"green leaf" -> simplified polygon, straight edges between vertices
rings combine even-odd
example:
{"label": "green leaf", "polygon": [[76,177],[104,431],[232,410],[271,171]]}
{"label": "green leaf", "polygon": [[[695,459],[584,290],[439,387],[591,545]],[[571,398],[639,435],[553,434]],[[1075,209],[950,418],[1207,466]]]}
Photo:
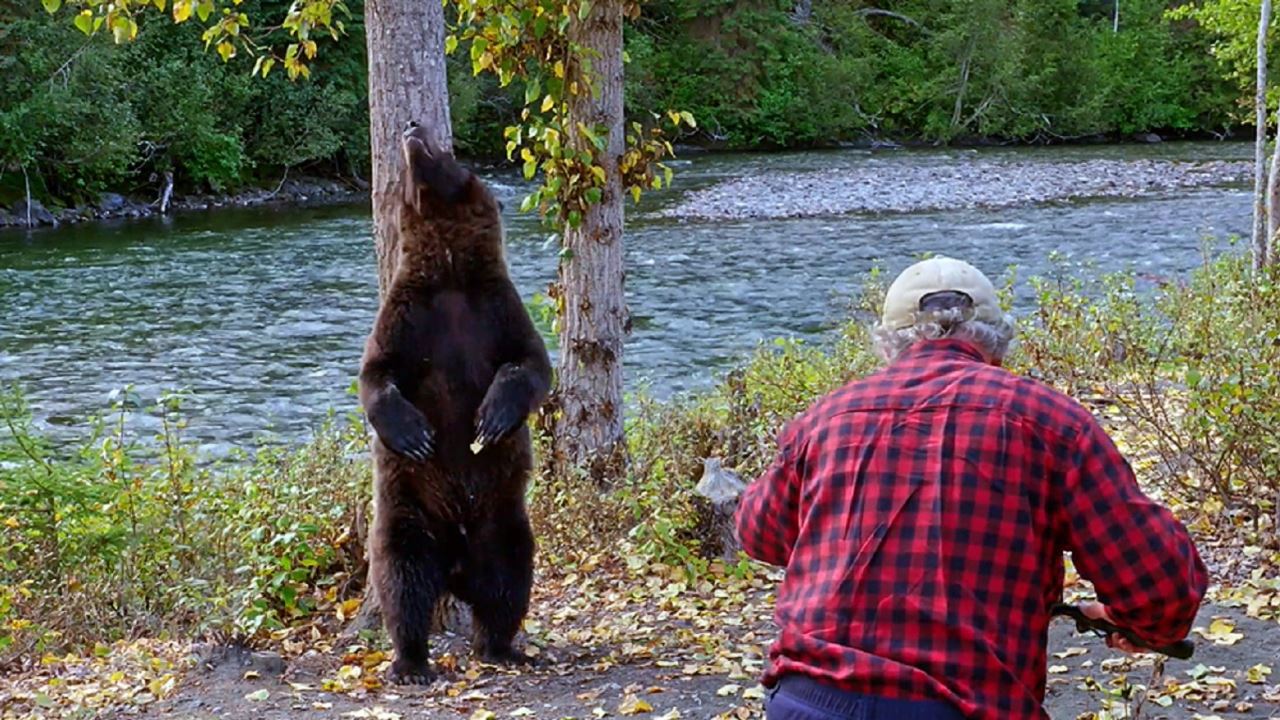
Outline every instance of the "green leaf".
{"label": "green leaf", "polygon": [[87,9],[77,15],[74,21],[75,27],[80,30],[86,35],[92,35],[94,28],[94,18],[93,13]]}
{"label": "green leaf", "polygon": [[602,189],[598,187],[592,187],[585,190],[583,197],[590,204],[598,204],[602,198]]}
{"label": "green leaf", "polygon": [[61,5],[61,0],[41,0],[45,10],[51,15],[57,12]]}
{"label": "green leaf", "polygon": [[276,63],[276,60],[273,58],[267,58],[263,64],[262,71],[262,77],[266,77]]}
{"label": "green leaf", "polygon": [[523,168],[523,172],[525,180],[529,180],[533,178],[536,172],[537,164],[536,160],[529,160],[524,163]]}
{"label": "green leaf", "polygon": [[119,15],[111,24],[111,29],[113,37],[115,43],[122,44],[130,40],[130,19]]}
{"label": "green leaf", "polygon": [[458,40],[456,35],[451,34],[446,37],[445,44],[445,50],[447,54],[451,54],[458,48]]}
{"label": "green leaf", "polygon": [[568,213],[567,221],[571,228],[576,228],[580,226],[582,221],[582,216],[580,212],[576,210],[573,210]]}
{"label": "green leaf", "polygon": [[589,15],[592,7],[590,0],[582,0],[578,14],[580,21],[585,21]]}
{"label": "green leaf", "polygon": [[685,111],[680,112],[680,117],[684,120],[686,124],[693,128],[697,127],[696,121],[694,117],[691,112]]}
{"label": "green leaf", "polygon": [[206,22],[214,10],[214,6],[212,0],[198,0],[196,8],[196,14],[202,22]]}

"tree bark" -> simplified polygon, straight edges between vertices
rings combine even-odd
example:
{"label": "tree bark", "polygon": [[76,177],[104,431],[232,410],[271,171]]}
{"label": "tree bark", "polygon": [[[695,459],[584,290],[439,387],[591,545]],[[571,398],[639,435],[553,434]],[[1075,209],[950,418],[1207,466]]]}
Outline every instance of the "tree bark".
{"label": "tree bark", "polygon": [[599,0],[593,4],[587,18],[569,25],[570,41],[584,48],[590,63],[590,78],[594,91],[571,96],[569,141],[574,148],[591,148],[591,140],[578,131],[578,124],[604,129],[607,145],[599,160],[607,175],[601,201],[588,208],[579,227],[564,229],[564,244],[569,252],[560,264],[559,279],[563,303],[559,355],[553,466],[562,473],[580,469],[602,486],[619,477],[625,467],[622,403],[623,382],[622,367],[624,337],[628,323],[624,295],[623,224],[623,190],[618,162],[624,151],[623,105],[623,5],[621,0]]}
{"label": "tree bark", "polygon": [[371,196],[380,293],[385,293],[395,269],[399,243],[395,197],[397,193],[402,162],[401,135],[407,122],[413,120],[426,127],[434,147],[452,150],[444,45],[445,23],[443,4],[435,1],[422,3],[411,0],[366,0],[365,7],[372,176]]}
{"label": "tree bark", "polygon": [[1267,81],[1267,35],[1271,19],[1272,9],[1271,0],[1263,0],[1261,8],[1257,40],[1257,78],[1255,114],[1256,131],[1255,140],[1255,167],[1253,232],[1252,236],[1253,264],[1256,271],[1265,265],[1267,255],[1266,184],[1266,163],[1267,113],[1266,101]]}
{"label": "tree bark", "polygon": [[1275,261],[1276,234],[1280,229],[1280,105],[1278,105],[1276,113],[1277,134],[1275,139],[1267,182],[1266,201],[1267,231],[1263,242],[1261,259],[1258,263],[1260,267],[1268,267]]}

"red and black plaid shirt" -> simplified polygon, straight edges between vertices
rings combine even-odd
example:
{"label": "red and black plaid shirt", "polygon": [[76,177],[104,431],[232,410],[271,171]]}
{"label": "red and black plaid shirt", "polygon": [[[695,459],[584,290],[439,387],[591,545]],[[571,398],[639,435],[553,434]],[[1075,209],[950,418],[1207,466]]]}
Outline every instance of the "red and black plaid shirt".
{"label": "red and black plaid shirt", "polygon": [[747,554],[787,570],[775,603],[779,634],[763,684],[771,687],[782,674],[802,674],[851,690],[890,697],[946,699],[972,718],[1044,718],[1048,607],[1062,596],[1064,551],[1071,551],[1079,574],[1092,581],[1117,622],[1153,645],[1174,642],[1187,634],[1207,586],[1207,572],[1184,527],[1168,511],[1142,494],[1128,464],[1087,409],[1050,388],[988,364],[972,346],[952,339],[917,344],[888,368],[828,395],[783,430],[775,464],[745,492],[737,516],[737,531]]}

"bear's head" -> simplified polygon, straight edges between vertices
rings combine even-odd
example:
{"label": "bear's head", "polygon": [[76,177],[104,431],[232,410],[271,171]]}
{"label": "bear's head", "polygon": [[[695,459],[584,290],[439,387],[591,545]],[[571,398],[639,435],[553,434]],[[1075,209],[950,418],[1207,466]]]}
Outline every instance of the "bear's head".
{"label": "bear's head", "polygon": [[484,182],[472,172],[460,165],[451,153],[434,147],[424,127],[411,120],[404,131],[402,145],[405,162],[402,179],[403,201],[401,223],[411,236],[424,238],[431,237],[453,250],[502,251],[501,205]]}

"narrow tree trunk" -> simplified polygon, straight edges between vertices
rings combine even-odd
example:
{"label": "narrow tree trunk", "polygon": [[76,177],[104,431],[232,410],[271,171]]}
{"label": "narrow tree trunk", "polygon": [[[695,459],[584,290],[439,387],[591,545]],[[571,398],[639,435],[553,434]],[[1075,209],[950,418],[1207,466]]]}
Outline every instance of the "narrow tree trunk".
{"label": "narrow tree trunk", "polygon": [[1120,0],[1114,0],[1113,13],[1113,33],[1118,33],[1120,14]]}
{"label": "narrow tree trunk", "polygon": [[561,472],[580,469],[603,486],[619,476],[625,466],[622,403],[622,361],[627,312],[624,301],[623,218],[623,191],[618,162],[624,150],[623,117],[623,63],[622,54],[623,8],[621,0],[597,0],[585,21],[574,21],[569,30],[570,41],[586,49],[594,93],[580,93],[570,100],[570,141],[574,147],[589,148],[592,142],[576,129],[579,123],[606,131],[607,144],[601,160],[607,176],[601,202],[588,208],[578,229],[565,227],[564,243],[569,253],[561,262],[559,276],[564,308],[560,336],[554,466]]}
{"label": "narrow tree trunk", "polygon": [[[398,216],[396,199],[403,160],[401,138],[407,122],[413,120],[426,128],[434,147],[451,150],[452,144],[444,44],[445,26],[443,3],[434,1],[400,0],[366,0],[365,7],[372,176],[371,191],[374,238],[380,296],[385,295],[395,271],[399,246]],[[367,590],[360,612],[347,629],[348,634],[380,627],[381,617],[377,594]]]}
{"label": "narrow tree trunk", "polygon": [[970,66],[976,46],[976,36],[971,36],[967,46],[965,56],[962,62],[960,83],[954,105],[951,123],[951,132],[954,137],[960,126],[964,100],[970,75]]}
{"label": "narrow tree trunk", "polygon": [[1267,54],[1266,41],[1272,13],[1272,0],[1263,0],[1261,9],[1257,40],[1257,78],[1255,116],[1256,129],[1255,144],[1255,175],[1254,192],[1255,196],[1252,241],[1254,269],[1260,269],[1265,265],[1267,255],[1266,184],[1266,160],[1265,149],[1267,134],[1267,111],[1266,102],[1267,80]]}
{"label": "narrow tree trunk", "polygon": [[802,25],[806,25],[811,21],[812,15],[812,0],[801,0],[795,4],[794,17],[796,22]]}
{"label": "narrow tree trunk", "polygon": [[1275,139],[1267,182],[1266,201],[1267,231],[1263,243],[1260,266],[1269,266],[1274,260],[1275,237],[1280,228],[1280,105],[1276,113],[1277,135]]}
{"label": "narrow tree trunk", "polygon": [[395,201],[402,164],[401,136],[407,122],[413,119],[425,127],[434,146],[452,150],[444,45],[445,21],[442,3],[407,0],[367,0],[365,6],[372,173],[372,208],[380,292],[385,293],[394,271],[399,244]]}

